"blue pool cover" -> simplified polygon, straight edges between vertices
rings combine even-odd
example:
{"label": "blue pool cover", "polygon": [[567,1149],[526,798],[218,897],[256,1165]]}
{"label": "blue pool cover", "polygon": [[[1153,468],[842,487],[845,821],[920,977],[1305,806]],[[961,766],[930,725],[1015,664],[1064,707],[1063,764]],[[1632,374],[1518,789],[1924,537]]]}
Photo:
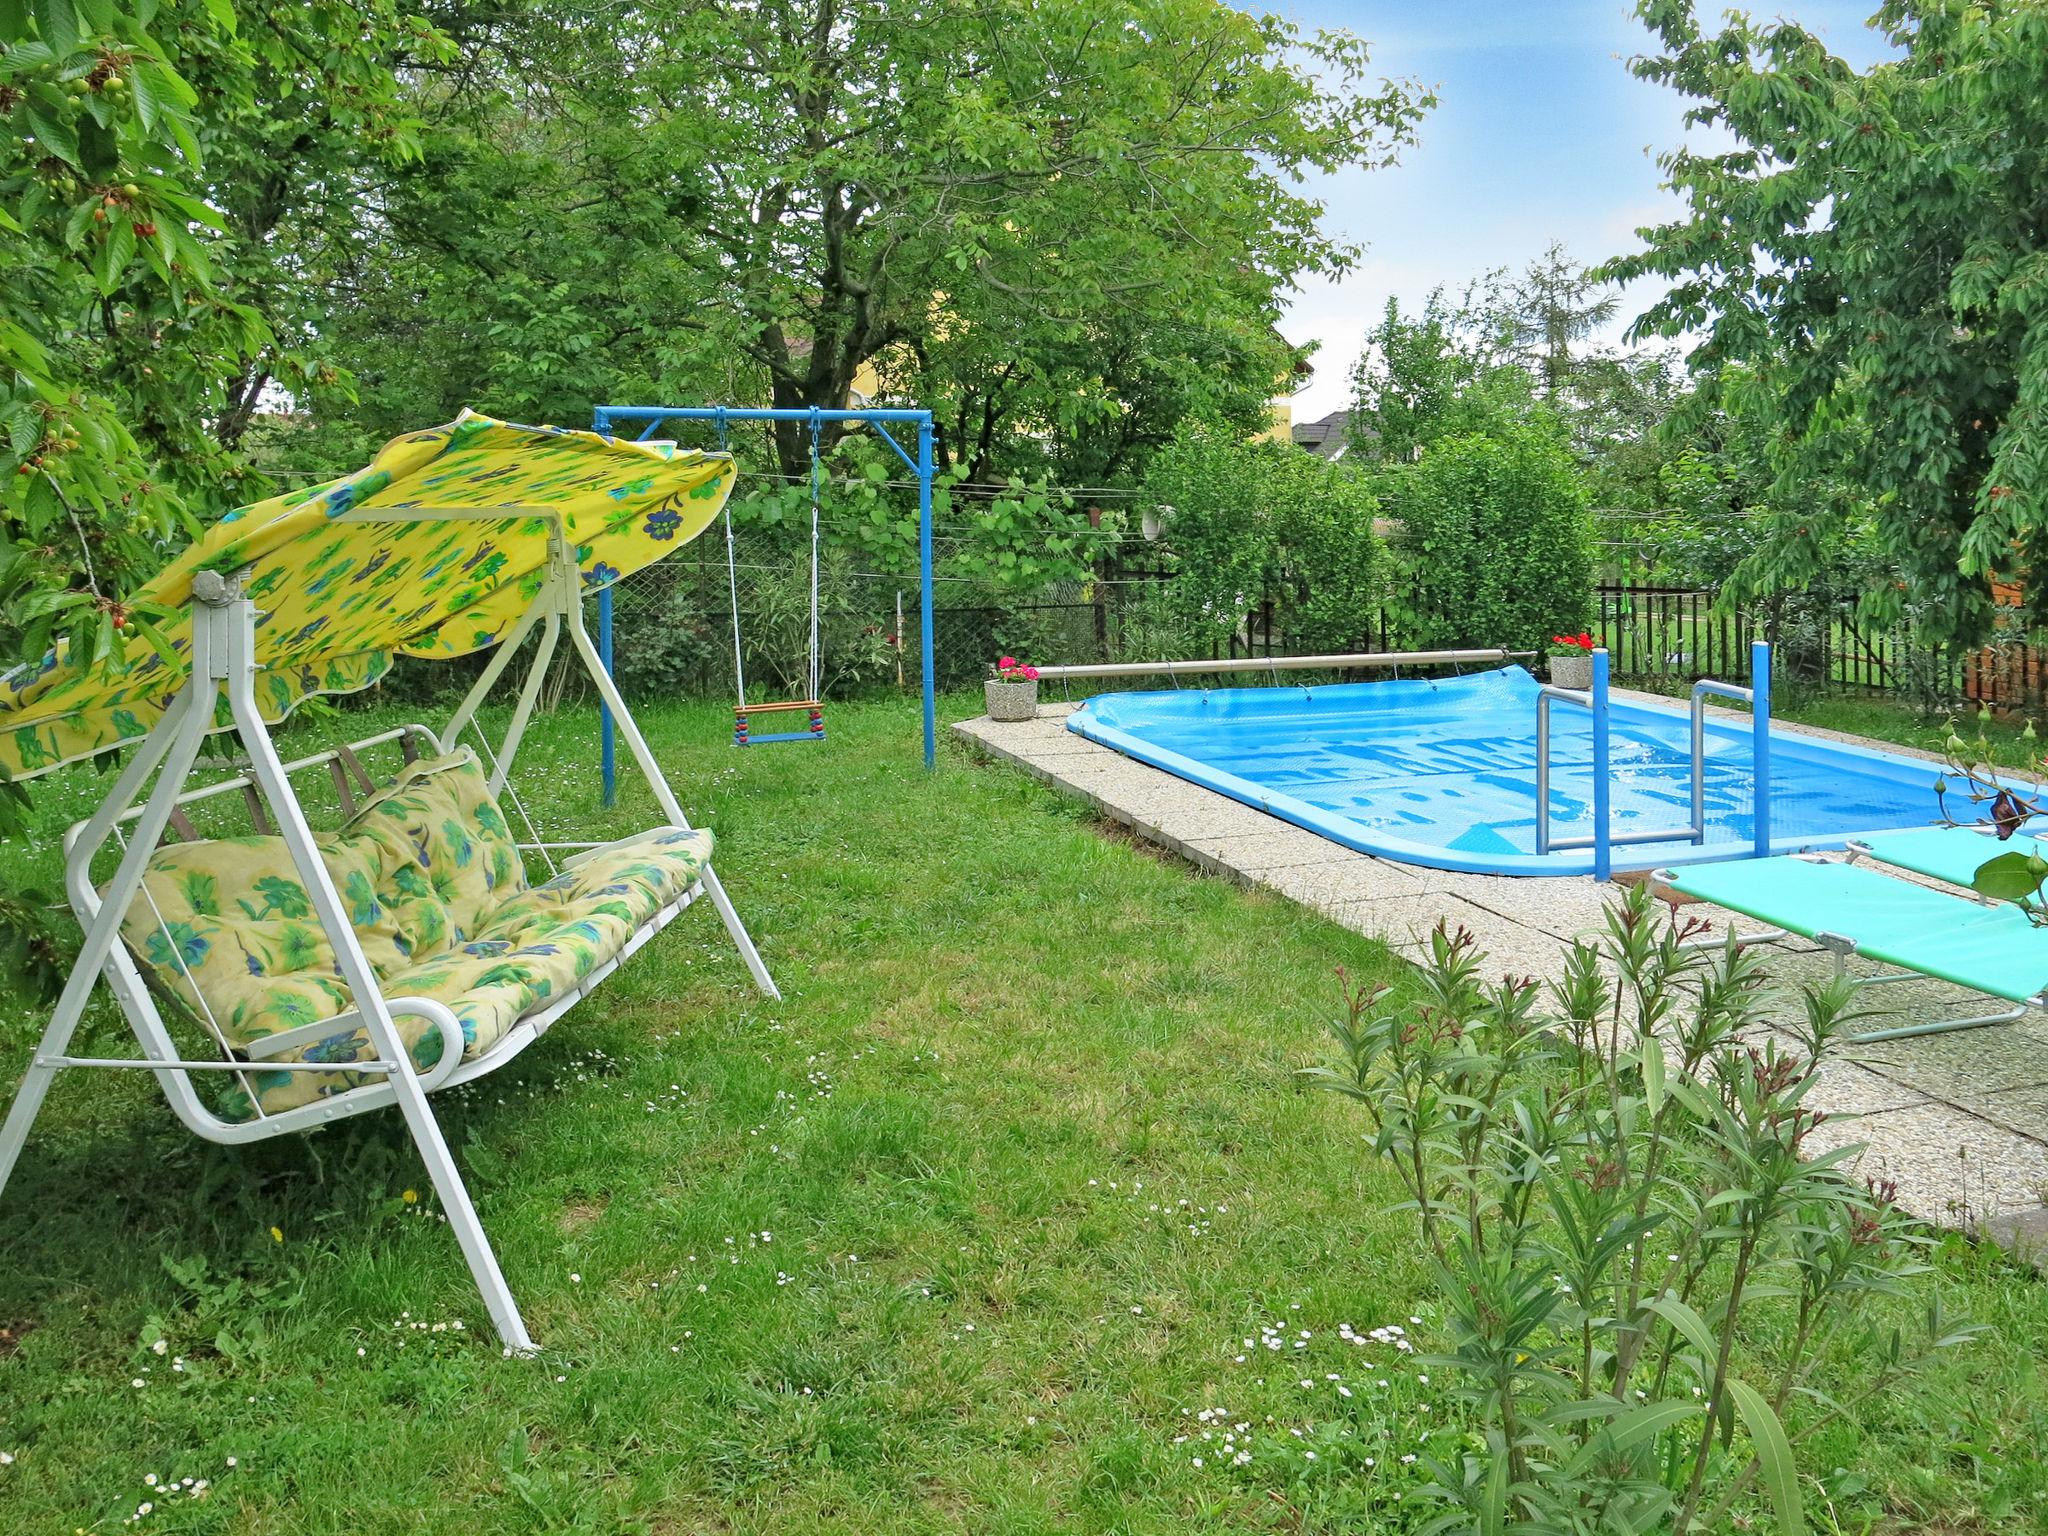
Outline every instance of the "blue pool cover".
{"label": "blue pool cover", "polygon": [[[1363,852],[1437,868],[1518,875],[1589,874],[1591,850],[1535,853],[1536,679],[1519,666],[1469,676],[1307,687],[1289,686],[1115,694],[1094,697],[1069,717],[1069,730]],[[1777,853],[1837,847],[1862,834],[1927,825],[1937,820],[1936,763],[1776,729],[1772,734],[1772,845]],[[1684,828],[1690,820],[1689,718],[1682,704],[1663,706],[1616,699],[1610,713],[1612,831],[1618,834],[1661,827]],[[1744,856],[1753,848],[1749,723],[1709,720],[1705,746],[1706,842],[1620,844],[1612,850],[1618,870]],[[1592,832],[1590,711],[1558,703],[1551,709],[1551,832],[1559,839]]]}

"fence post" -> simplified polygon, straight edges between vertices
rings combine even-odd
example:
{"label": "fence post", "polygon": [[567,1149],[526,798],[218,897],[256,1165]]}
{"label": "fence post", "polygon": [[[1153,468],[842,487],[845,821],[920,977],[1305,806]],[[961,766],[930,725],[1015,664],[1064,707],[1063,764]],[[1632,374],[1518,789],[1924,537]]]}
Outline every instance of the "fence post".
{"label": "fence post", "polygon": [[1771,723],[1771,647],[1767,641],[1754,641],[1751,652],[1752,722],[1753,738],[1753,855],[1758,858],[1769,858],[1771,851],[1770,727]]}
{"label": "fence post", "polygon": [[1594,878],[1601,883],[1607,881],[1611,873],[1610,820],[1611,810],[1611,788],[1609,774],[1609,658],[1606,647],[1600,646],[1592,652],[1592,712],[1594,851]]}
{"label": "fence post", "polygon": [[[602,806],[607,809],[616,805],[616,790],[615,720],[608,704],[600,700]],[[606,676],[613,676],[613,588],[608,584],[598,592],[598,651]]]}

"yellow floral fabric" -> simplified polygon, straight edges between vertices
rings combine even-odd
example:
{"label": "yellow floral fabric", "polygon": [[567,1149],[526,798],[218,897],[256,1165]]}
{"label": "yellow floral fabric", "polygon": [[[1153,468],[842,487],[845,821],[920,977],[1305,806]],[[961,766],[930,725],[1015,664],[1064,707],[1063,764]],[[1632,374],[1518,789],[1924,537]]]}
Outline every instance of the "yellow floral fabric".
{"label": "yellow floral fabric", "polygon": [[[529,887],[518,850],[472,753],[466,751],[412,765],[339,831],[317,842],[385,995],[428,997],[448,1005],[463,1025],[466,1058],[482,1054],[518,1022],[616,954],[642,922],[695,884],[712,855],[711,833],[665,828],[598,851],[543,885]],[[123,937],[155,990],[197,1021],[209,1018],[234,1048],[345,1013],[353,999],[281,838],[254,836],[170,845],[157,850],[123,924]],[[295,1073],[253,1069],[248,1076],[265,1113],[276,1113],[373,1079],[357,1073]],[[289,1050],[281,1058],[351,1063],[374,1055],[363,1031],[348,1029]],[[442,1039],[424,1020],[409,1015],[397,1021],[417,1068],[438,1062]],[[227,1119],[249,1119],[256,1105],[237,1087],[221,1108]]]}
{"label": "yellow floral fabric", "polygon": [[385,676],[395,654],[450,658],[499,642],[541,589],[548,547],[548,524],[532,514],[481,521],[337,521],[376,508],[541,510],[561,516],[586,589],[594,591],[663,557],[702,533],[722,508],[737,475],[731,456],[678,449],[673,443],[621,441],[586,431],[514,425],[467,412],[454,423],[394,439],[361,471],[324,485],[299,490],[229,513],[130,598],[130,606],[162,605],[182,615],[162,625],[176,662],[132,640],[124,660],[73,668],[62,648],[0,676],[0,776],[26,778],[144,736],[186,678],[191,629],[184,614],[195,573],[249,571],[244,587],[260,606],[258,702],[266,719],[279,720],[309,694],[354,692]]}

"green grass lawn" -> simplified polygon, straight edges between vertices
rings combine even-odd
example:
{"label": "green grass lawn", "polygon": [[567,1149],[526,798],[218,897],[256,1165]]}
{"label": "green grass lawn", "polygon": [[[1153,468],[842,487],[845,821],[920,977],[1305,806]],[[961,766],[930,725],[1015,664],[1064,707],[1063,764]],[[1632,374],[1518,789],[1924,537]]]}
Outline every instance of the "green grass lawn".
{"label": "green grass lawn", "polygon": [[[147,1081],[99,1076],[64,1079],[0,1210],[0,1528],[27,1533],[139,1529],[184,1532],[998,1532],[1405,1531],[1419,1522],[1410,1456],[1459,1433],[1451,1383],[1370,1330],[1394,1327],[1429,1347],[1432,1279],[1350,1105],[1293,1088],[1289,1070],[1320,1058],[1335,970],[1394,975],[1381,947],[1274,898],[1246,892],[1129,845],[1050,792],[947,747],[935,778],[920,769],[914,705],[835,707],[827,745],[735,752],[716,705],[650,707],[644,722],[694,818],[720,832],[719,867],[786,993],[776,1005],[756,998],[708,906],[691,912],[505,1072],[436,1102],[543,1357],[504,1359],[393,1114],[241,1151],[199,1143],[177,1126]],[[1938,1256],[1943,1295],[1993,1331],[1919,1388],[1821,1446],[1809,1499],[1819,1529],[2007,1531],[2041,1519],[2048,1291],[1997,1257],[1951,1241]],[[591,724],[579,712],[543,722],[527,749],[527,803],[554,832],[620,834],[655,818],[635,782],[620,812],[599,810]],[[106,782],[85,772],[47,784],[49,833],[81,812]],[[18,1000],[0,1018],[0,1069],[11,1084],[39,1025]],[[47,871],[49,836],[0,860]]]}

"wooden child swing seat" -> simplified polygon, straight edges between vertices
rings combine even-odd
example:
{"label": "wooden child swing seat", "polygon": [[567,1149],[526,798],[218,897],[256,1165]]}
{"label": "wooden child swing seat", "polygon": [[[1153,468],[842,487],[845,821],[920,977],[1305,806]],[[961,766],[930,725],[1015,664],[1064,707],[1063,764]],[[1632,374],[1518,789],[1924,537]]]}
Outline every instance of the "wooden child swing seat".
{"label": "wooden child swing seat", "polygon": [[[502,1340],[516,1352],[533,1346],[427,1098],[508,1062],[700,896],[709,896],[761,992],[780,995],[711,865],[712,835],[690,824],[583,625],[581,596],[680,547],[717,517],[736,474],[730,457],[465,416],[454,425],[397,439],[357,475],[233,513],[148,584],[136,601],[179,610],[162,652],[73,669],[60,653],[0,678],[0,770],[21,777],[129,744],[134,751],[102,804],[65,837],[66,889],[85,941],[0,1132],[2,1191],[56,1075],[74,1069],[151,1071],[180,1121],[215,1143],[253,1142],[396,1103]],[[508,779],[564,630],[654,796],[663,824],[605,844],[542,839]],[[444,729],[409,724],[288,763],[280,758],[269,729],[306,695],[359,688],[383,676],[394,654],[451,656],[496,649]],[[525,639],[540,632],[504,740],[481,759],[459,741]],[[141,1048],[136,1058],[74,1055],[72,1041],[94,987],[105,978]],[[256,836],[198,838],[186,808],[239,792],[257,819]],[[337,832],[314,833],[292,780],[326,768],[345,816]],[[249,759],[232,777],[190,782],[207,734],[236,730]],[[362,755],[395,746],[404,762],[388,787],[371,782]],[[214,1046],[211,1058],[183,1054],[164,1013]],[[212,1104],[196,1089],[194,1073],[232,1081]],[[119,848],[111,876],[95,884],[94,856]],[[528,835],[520,842],[499,805],[508,798]]]}

